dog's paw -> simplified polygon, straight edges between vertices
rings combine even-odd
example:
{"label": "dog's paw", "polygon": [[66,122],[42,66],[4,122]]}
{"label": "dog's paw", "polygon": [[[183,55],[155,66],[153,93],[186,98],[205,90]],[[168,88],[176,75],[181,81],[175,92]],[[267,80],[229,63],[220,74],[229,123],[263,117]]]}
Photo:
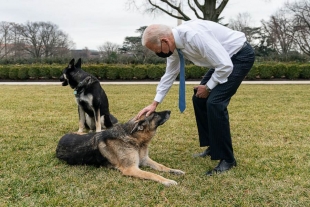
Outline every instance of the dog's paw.
{"label": "dog's paw", "polygon": [[176,181],[167,179],[166,181],[162,182],[162,184],[163,184],[168,187],[168,186],[177,185],[177,182]]}
{"label": "dog's paw", "polygon": [[178,175],[182,175],[186,173],[182,171],[177,169],[172,169],[168,172]]}

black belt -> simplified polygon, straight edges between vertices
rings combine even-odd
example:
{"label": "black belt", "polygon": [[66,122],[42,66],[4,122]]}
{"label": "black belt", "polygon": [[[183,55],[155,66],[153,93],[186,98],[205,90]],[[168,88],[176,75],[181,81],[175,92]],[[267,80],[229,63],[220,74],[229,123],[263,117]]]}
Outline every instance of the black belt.
{"label": "black belt", "polygon": [[248,41],[244,42],[243,46],[240,48],[238,52],[233,55],[234,56],[238,54],[238,53],[242,51],[242,49],[244,49],[247,45],[248,47],[248,42],[246,42]]}

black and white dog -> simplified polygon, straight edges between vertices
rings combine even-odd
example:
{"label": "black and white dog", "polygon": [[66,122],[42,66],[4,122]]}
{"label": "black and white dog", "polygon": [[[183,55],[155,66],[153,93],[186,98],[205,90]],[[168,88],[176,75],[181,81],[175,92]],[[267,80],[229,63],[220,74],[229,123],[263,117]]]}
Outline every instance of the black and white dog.
{"label": "black and white dog", "polygon": [[69,86],[74,90],[74,94],[78,105],[79,121],[79,128],[77,133],[83,133],[84,129],[88,128],[92,131],[100,132],[104,127],[109,128],[113,126],[113,125],[119,121],[109,112],[109,104],[107,96],[105,92],[101,86],[99,81],[97,78],[81,69],[81,57],[75,65],[75,59],[72,59],[68,65],[63,71],[63,73],[60,78],[63,86],[71,85]]}

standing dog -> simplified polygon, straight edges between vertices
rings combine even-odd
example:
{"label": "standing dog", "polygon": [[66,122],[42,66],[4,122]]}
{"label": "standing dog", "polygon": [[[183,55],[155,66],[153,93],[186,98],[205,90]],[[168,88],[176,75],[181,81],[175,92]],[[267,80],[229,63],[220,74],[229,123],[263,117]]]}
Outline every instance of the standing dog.
{"label": "standing dog", "polygon": [[62,137],[59,142],[56,151],[56,156],[60,159],[64,160],[69,164],[73,165],[78,164],[84,164],[101,165],[115,168],[121,171],[124,175],[153,180],[161,183],[167,186],[176,185],[176,181],[167,179],[159,175],[149,172],[141,170],[138,166],[148,166],[156,170],[161,171],[168,172],[181,175],[185,173],[183,171],[169,168],[152,160],[148,155],[148,146],[153,136],[155,135],[157,127],[165,123],[170,118],[170,111],[164,111],[160,112],[154,112],[146,118],[145,114],[138,119],[136,117],[124,124],[116,124],[111,128],[99,133],[82,135],[74,134],[67,134]]}
{"label": "standing dog", "polygon": [[104,125],[107,129],[113,126],[113,124],[117,123],[117,119],[109,113],[109,104],[107,96],[105,92],[102,88],[98,79],[92,75],[86,72],[81,69],[81,58],[75,65],[75,61],[73,58],[68,65],[63,71],[63,73],[60,78],[63,86],[71,85],[70,86],[74,91],[75,97],[78,105],[79,121],[79,126],[78,133],[83,133],[85,127],[90,129],[92,131],[100,132]]}

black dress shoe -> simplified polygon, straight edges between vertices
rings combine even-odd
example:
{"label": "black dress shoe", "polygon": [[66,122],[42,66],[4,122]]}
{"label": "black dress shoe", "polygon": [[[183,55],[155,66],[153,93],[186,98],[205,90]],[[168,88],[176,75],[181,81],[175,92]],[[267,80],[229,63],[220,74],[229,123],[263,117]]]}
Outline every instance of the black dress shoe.
{"label": "black dress shoe", "polygon": [[209,146],[206,150],[200,153],[194,154],[193,157],[203,157],[210,156],[210,151],[211,151]]}
{"label": "black dress shoe", "polygon": [[215,174],[219,174],[225,171],[227,171],[231,169],[232,167],[237,166],[237,163],[235,159],[232,163],[229,163],[224,160],[221,160],[217,166],[212,170],[207,172],[206,173],[207,176],[211,176]]}

